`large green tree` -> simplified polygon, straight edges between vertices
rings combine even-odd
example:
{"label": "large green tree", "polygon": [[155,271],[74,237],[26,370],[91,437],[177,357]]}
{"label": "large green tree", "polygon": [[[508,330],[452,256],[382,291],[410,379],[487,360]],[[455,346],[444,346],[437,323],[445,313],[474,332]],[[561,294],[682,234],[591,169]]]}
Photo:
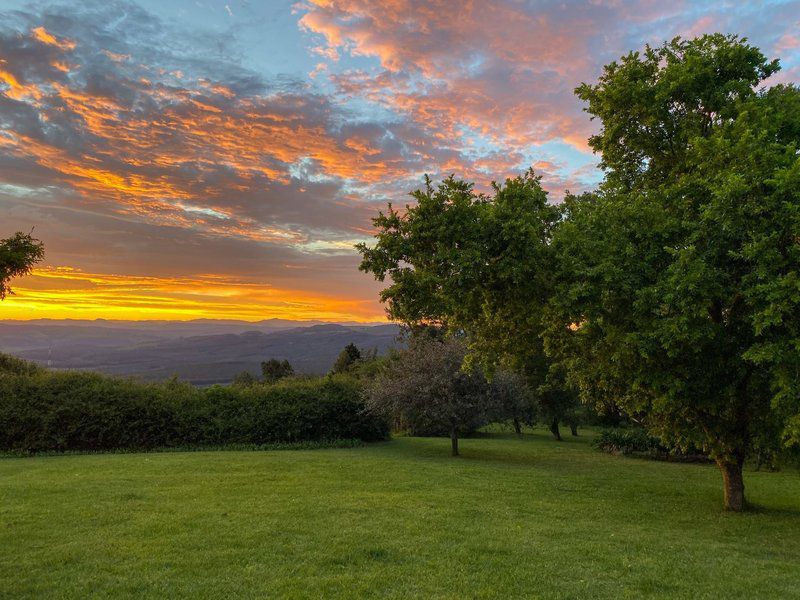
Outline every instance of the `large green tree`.
{"label": "large green tree", "polygon": [[13,293],[9,285],[11,279],[30,273],[35,264],[44,258],[44,248],[42,242],[25,233],[17,232],[13,237],[0,240],[0,300]]}
{"label": "large green tree", "polygon": [[542,311],[553,289],[551,235],[561,210],[549,202],[538,177],[530,173],[493,186],[490,195],[475,193],[472,184],[449,177],[435,188],[427,177],[425,187],[412,193],[415,203],[400,211],[391,208],[374,219],[377,241],[374,246],[358,245],[363,258],[360,268],[382,281],[388,278],[392,282],[380,293],[390,317],[413,328],[431,324],[466,334],[469,341],[471,362],[491,374],[498,368],[524,373],[536,394],[541,412],[547,420],[555,437],[560,440],[558,421],[571,411],[576,398],[564,389],[562,378],[552,369],[541,344]]}
{"label": "large green tree", "polygon": [[745,506],[743,464],[751,451],[776,449],[797,411],[800,364],[800,158],[800,94],[795,86],[758,87],[780,68],[743,39],[717,34],[690,40],[675,39],[663,46],[629,54],[605,67],[597,85],[583,84],[575,91],[602,126],[589,144],[601,156],[606,178],[597,193],[566,199],[565,216],[552,241],[559,271],[549,310],[546,348],[588,401],[616,403],[666,441],[678,445],[701,444],[716,461],[723,475],[725,508],[739,511]]}

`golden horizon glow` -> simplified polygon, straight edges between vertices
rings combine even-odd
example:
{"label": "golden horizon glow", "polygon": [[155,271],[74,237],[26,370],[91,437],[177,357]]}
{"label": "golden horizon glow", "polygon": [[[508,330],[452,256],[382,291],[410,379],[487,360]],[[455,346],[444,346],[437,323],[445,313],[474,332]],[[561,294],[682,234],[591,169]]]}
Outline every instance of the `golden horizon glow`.
{"label": "golden horizon glow", "polygon": [[302,290],[280,289],[266,284],[239,281],[226,275],[208,274],[191,277],[169,278],[90,273],[68,267],[52,267],[35,270],[30,276],[12,282],[14,294],[0,304],[0,320],[63,319],[99,319],[132,321],[161,320],[187,321],[197,319],[228,319],[254,322],[274,318],[302,321],[350,321],[368,323],[386,320],[384,312],[375,301],[310,293]]}

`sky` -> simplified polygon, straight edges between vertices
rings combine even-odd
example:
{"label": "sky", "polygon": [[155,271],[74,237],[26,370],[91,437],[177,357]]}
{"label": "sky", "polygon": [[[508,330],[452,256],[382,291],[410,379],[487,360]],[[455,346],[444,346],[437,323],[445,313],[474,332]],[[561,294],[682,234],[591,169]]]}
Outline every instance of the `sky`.
{"label": "sky", "polygon": [[317,0],[110,0],[62,2],[0,0],[0,238],[31,229],[46,244],[46,259],[31,276],[14,281],[15,294],[0,304],[0,319],[66,318],[147,319],[217,318],[255,320],[272,318],[372,321],[385,319],[377,295],[381,285],[357,270],[359,258],[352,245],[372,239],[371,217],[388,202],[402,206],[428,173],[436,180],[451,173],[475,182],[478,190],[534,167],[555,203],[566,193],[591,189],[603,177],[585,140],[596,130],[572,92],[579,83],[596,81],[603,65],[648,43],[718,31],[743,35],[784,66],[769,82],[800,82],[800,0],[765,2],[595,1]]}

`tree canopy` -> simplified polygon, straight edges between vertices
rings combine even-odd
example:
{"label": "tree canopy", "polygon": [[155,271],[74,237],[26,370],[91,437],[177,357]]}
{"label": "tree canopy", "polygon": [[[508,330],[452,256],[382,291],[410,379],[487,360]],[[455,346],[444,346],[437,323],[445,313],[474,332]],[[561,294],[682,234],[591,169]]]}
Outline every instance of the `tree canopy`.
{"label": "tree canopy", "polygon": [[723,475],[726,509],[741,510],[745,505],[742,465],[751,452],[776,453],[784,446],[800,445],[800,91],[794,85],[764,85],[781,67],[741,37],[713,34],[690,40],[679,39],[631,53],[606,66],[596,84],[582,84],[575,90],[601,128],[588,142],[600,157],[605,179],[595,192],[568,196],[560,206],[549,203],[539,178],[530,173],[493,187],[490,195],[474,193],[472,184],[449,177],[435,188],[426,177],[425,188],[411,194],[416,203],[399,212],[391,207],[375,219],[377,244],[360,246],[361,269],[392,283],[381,293],[390,317],[413,327],[432,323],[467,335],[471,361],[491,373],[500,366],[520,370],[533,383],[544,413],[561,419],[572,407],[568,387],[577,391],[584,403],[625,412],[673,447],[702,447],[717,463]]}
{"label": "tree canopy", "polygon": [[558,259],[557,283],[549,304],[549,325],[545,334],[547,349],[588,402],[616,402],[671,444],[703,446],[717,462],[724,476],[726,509],[741,510],[745,504],[742,464],[754,447],[776,449],[782,434],[792,439],[790,414],[797,412],[800,306],[800,186],[800,94],[795,86],[775,86],[766,90],[757,87],[780,68],[744,39],[716,34],[689,40],[676,39],[659,47],[628,55],[606,67],[597,85],[582,84],[576,91],[603,127],[589,142],[601,156],[606,176],[597,193],[567,198],[564,219],[554,235],[553,249]]}
{"label": "tree canopy", "polygon": [[412,328],[433,324],[455,332],[466,332],[470,350],[469,363],[478,365],[490,376],[498,367],[524,373],[536,393],[543,412],[559,440],[558,421],[573,405],[576,397],[564,390],[562,374],[552,370],[542,346],[542,312],[553,287],[551,238],[553,227],[559,222],[560,208],[549,203],[540,178],[529,172],[524,175],[493,186],[491,195],[475,193],[473,185],[450,176],[435,188],[427,177],[424,188],[411,194],[416,203],[399,212],[392,207],[374,219],[377,241],[373,247],[362,244],[358,246],[363,258],[360,268],[383,282],[387,277],[392,281],[380,294],[391,318],[405,323]]}
{"label": "tree canopy", "polygon": [[34,265],[44,258],[44,247],[42,242],[25,233],[17,232],[14,236],[0,241],[0,300],[5,299],[7,295],[14,294],[9,285],[10,279],[30,273]]}
{"label": "tree canopy", "polygon": [[415,435],[450,435],[452,456],[459,455],[459,438],[491,422],[517,420],[528,424],[535,416],[536,410],[535,400],[522,376],[500,370],[490,383],[479,369],[463,369],[467,349],[463,339],[432,330],[421,330],[410,337],[407,349],[395,352],[366,389],[366,402],[368,409],[391,419]]}
{"label": "tree canopy", "polygon": [[264,382],[269,383],[273,383],[294,374],[294,369],[287,359],[281,360],[273,358],[261,363],[262,374]]}
{"label": "tree canopy", "polygon": [[348,343],[338,356],[332,369],[332,373],[345,373],[351,371],[358,363],[362,358],[362,354],[359,348],[354,343]]}

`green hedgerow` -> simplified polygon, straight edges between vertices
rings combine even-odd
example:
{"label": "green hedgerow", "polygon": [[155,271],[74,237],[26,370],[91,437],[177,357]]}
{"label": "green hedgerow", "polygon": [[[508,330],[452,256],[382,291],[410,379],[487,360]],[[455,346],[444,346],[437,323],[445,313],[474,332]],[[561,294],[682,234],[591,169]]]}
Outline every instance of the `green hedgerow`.
{"label": "green hedgerow", "polygon": [[25,367],[9,361],[13,368],[1,368],[7,362],[0,359],[0,450],[27,453],[61,451],[91,451],[121,449],[144,449],[195,446],[251,445],[346,439],[368,441],[385,439],[389,433],[386,423],[380,418],[365,412],[358,381],[345,377],[286,380],[270,386],[233,387],[215,386],[203,389],[175,381],[159,384],[148,384],[94,373],[73,371],[59,372]]}

